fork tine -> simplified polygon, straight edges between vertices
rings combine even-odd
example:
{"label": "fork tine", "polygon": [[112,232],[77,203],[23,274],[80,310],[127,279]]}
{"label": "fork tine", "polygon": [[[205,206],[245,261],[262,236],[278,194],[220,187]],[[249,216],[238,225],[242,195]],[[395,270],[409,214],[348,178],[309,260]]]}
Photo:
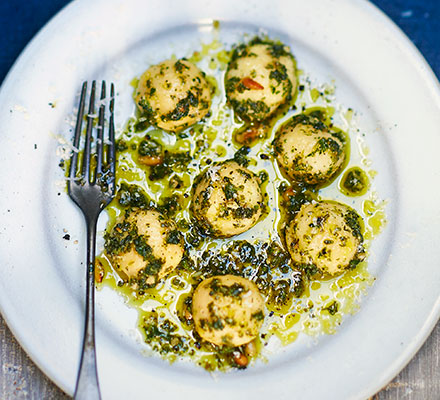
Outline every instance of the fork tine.
{"label": "fork tine", "polygon": [[110,94],[110,103],[109,107],[110,111],[109,128],[109,143],[107,149],[107,162],[109,166],[110,177],[108,181],[108,186],[111,193],[115,193],[115,168],[116,164],[115,149],[115,139],[114,116],[114,110],[115,94],[114,85],[115,84],[111,83]]}
{"label": "fork tine", "polygon": [[104,144],[103,134],[104,126],[105,110],[105,106],[103,102],[106,96],[106,84],[103,80],[101,90],[101,104],[99,108],[99,113],[97,131],[97,141],[96,145],[97,163],[96,169],[95,182],[99,176],[102,175],[103,152]]}
{"label": "fork tine", "polygon": [[91,149],[92,131],[93,127],[94,115],[93,117],[94,111],[95,96],[96,86],[96,81],[93,81],[91,90],[89,108],[87,116],[87,126],[85,144],[83,159],[82,170],[82,176],[85,182],[90,182],[90,169]]}
{"label": "fork tine", "polygon": [[73,151],[71,159],[70,168],[69,174],[70,182],[76,177],[77,166],[78,160],[79,146],[81,135],[82,122],[84,114],[85,104],[85,98],[87,90],[87,82],[83,82],[80,99],[77,119],[76,123],[75,130],[73,145]]}

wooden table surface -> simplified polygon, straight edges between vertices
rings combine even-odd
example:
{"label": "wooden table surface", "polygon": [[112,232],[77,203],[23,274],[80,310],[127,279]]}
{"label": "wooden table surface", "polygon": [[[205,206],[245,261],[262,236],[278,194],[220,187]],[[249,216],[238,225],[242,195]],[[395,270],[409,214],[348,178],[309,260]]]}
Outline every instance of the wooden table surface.
{"label": "wooden table surface", "polygon": [[[26,355],[0,316],[0,400],[43,399],[68,399],[69,397],[53,384]],[[440,322],[418,353],[396,378],[371,399],[377,400],[440,400]],[[67,2],[66,0],[30,0],[25,2],[0,2],[0,26],[2,30],[0,37],[0,65],[3,69],[0,75],[1,81],[18,53],[45,21]],[[439,53],[438,48],[440,29],[439,0],[372,0],[380,7],[406,32],[423,53],[439,77]],[[2,49],[11,48],[11,42],[16,46],[8,52]],[[21,21],[21,25],[17,25],[17,21]]]}
{"label": "wooden table surface", "polygon": [[[70,397],[66,395],[49,380],[27,356],[15,339],[2,318],[0,316],[0,400],[41,400],[69,399]],[[417,354],[403,371],[390,383],[371,399],[378,400],[440,400],[440,324],[439,322],[431,335]]]}

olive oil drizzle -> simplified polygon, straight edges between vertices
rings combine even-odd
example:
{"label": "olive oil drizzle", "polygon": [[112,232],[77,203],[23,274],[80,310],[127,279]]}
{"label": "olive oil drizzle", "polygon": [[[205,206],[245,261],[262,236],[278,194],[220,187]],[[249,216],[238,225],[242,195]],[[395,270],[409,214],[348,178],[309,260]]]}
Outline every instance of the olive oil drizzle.
{"label": "olive oil drizzle", "polygon": [[[352,163],[363,165],[372,182],[375,174],[369,168],[365,146],[353,120],[354,111],[338,105],[334,96],[335,88],[334,83],[318,85],[302,71],[298,71],[298,89],[295,98],[267,126],[265,136],[253,142],[246,157],[249,162],[248,168],[261,176],[267,211],[256,226],[244,234],[226,240],[203,238],[198,243],[188,210],[193,179],[207,166],[214,162],[233,158],[241,146],[234,139],[236,131],[243,129],[244,123],[237,119],[225,99],[224,74],[230,55],[217,37],[210,43],[201,45],[201,49],[188,56],[188,60],[194,63],[209,75],[210,82],[215,85],[215,94],[210,112],[204,120],[176,135],[146,125],[139,115],[132,115],[119,139],[117,185],[138,185],[153,203],[162,204],[167,197],[178,196],[181,205],[172,216],[184,234],[187,242],[189,267],[183,264],[155,286],[140,294],[132,289],[114,269],[105,253],[98,258],[98,287],[109,286],[121,294],[129,306],[135,308],[139,313],[138,325],[144,339],[152,349],[170,362],[180,359],[190,359],[208,370],[226,370],[232,367],[240,367],[233,353],[237,351],[252,360],[258,356],[265,361],[269,355],[267,345],[271,339],[285,346],[295,341],[301,333],[314,336],[335,333],[346,315],[356,313],[360,300],[374,280],[368,271],[366,262],[361,262],[356,268],[336,277],[322,277],[318,280],[302,279],[302,293],[299,297],[292,294],[298,272],[284,266],[263,271],[247,267],[237,273],[256,281],[268,274],[275,283],[290,280],[291,284],[280,288],[281,303],[274,302],[275,289],[265,293],[267,309],[264,324],[251,352],[243,346],[237,349],[221,348],[202,341],[193,328],[190,309],[190,299],[195,287],[206,274],[203,269],[199,270],[197,265],[202,254],[220,258],[237,241],[246,241],[261,260],[267,260],[267,246],[284,247],[281,232],[286,216],[281,207],[283,201],[280,186],[291,186],[281,173],[273,156],[272,142],[276,129],[293,115],[303,112],[319,112],[327,124],[333,126],[335,120],[345,122],[344,128],[333,127],[344,134],[350,154],[342,170]],[[162,179],[150,180],[151,168],[138,163],[138,145],[147,136],[154,140],[170,153],[188,153],[192,158],[186,167],[172,165],[172,172]],[[365,221],[363,232],[366,247],[380,232],[386,222],[385,205],[370,185],[365,194],[358,198],[355,208]],[[332,198],[337,191],[340,174],[324,188],[309,188],[315,200]],[[125,209],[116,198],[107,209],[109,216],[109,230]],[[179,179],[180,187],[170,187],[170,177]]]}

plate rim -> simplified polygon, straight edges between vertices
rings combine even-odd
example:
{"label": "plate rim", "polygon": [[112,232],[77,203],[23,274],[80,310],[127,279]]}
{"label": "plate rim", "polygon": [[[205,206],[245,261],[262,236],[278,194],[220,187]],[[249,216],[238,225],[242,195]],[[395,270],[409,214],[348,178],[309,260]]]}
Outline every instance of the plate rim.
{"label": "plate rim", "polygon": [[[419,66],[419,73],[424,76],[425,81],[429,84],[433,97],[436,97],[440,105],[440,84],[431,68],[418,49],[395,23],[375,5],[371,3],[358,0],[356,6],[362,8],[377,18],[380,16],[382,24],[393,30],[393,34],[397,37],[398,41],[405,49],[408,53],[408,57],[415,66]],[[381,382],[376,385],[376,389],[380,389],[387,382],[406,366],[422,346],[431,333],[440,317],[440,296],[435,305],[431,311],[430,316],[420,330],[417,339],[407,346],[405,351],[401,355],[400,360],[395,362]],[[68,13],[78,11],[85,2],[75,1],[65,6],[53,16],[50,20],[34,37],[23,50],[7,74],[0,88],[0,96],[5,91],[4,88],[8,86],[9,82],[29,56],[36,48],[44,38],[61,18],[66,18]],[[3,306],[0,302],[0,310],[5,321],[11,331],[20,344],[36,365],[54,382],[66,392],[66,389],[62,383],[46,369],[45,365],[37,358],[32,349],[27,346],[24,333],[23,334],[16,329],[17,324],[14,324],[14,318],[4,312]]]}

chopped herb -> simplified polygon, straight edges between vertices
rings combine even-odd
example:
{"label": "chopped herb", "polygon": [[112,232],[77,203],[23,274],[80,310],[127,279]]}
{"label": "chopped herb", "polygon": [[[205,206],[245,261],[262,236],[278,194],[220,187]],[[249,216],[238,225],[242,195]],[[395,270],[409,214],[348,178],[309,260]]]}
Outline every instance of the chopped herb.
{"label": "chopped herb", "polygon": [[166,241],[169,244],[180,244],[182,240],[182,233],[177,230],[173,230],[169,232],[167,236]]}
{"label": "chopped herb", "polygon": [[230,100],[232,106],[238,115],[244,119],[249,119],[249,117],[255,120],[260,121],[266,118],[270,111],[270,107],[268,106],[261,100],[255,101],[248,99],[242,101],[238,101],[234,99]]}
{"label": "chopped herb", "polygon": [[138,147],[138,152],[140,156],[156,157],[161,156],[163,151],[162,149],[162,145],[155,140],[150,138],[144,138],[140,143]]}
{"label": "chopped herb", "polygon": [[137,252],[139,254],[145,259],[143,260],[147,260],[151,257],[152,253],[152,249],[150,245],[148,245],[145,238],[141,236],[139,236],[134,239],[134,245]]}
{"label": "chopped herb", "polygon": [[187,116],[189,112],[191,106],[197,107],[199,102],[197,94],[196,96],[189,90],[186,97],[178,102],[175,109],[169,113],[160,117],[164,121],[178,121]]}
{"label": "chopped herb", "polygon": [[182,71],[189,68],[188,66],[181,62],[181,60],[179,60],[175,62],[174,67],[177,73],[182,73]]}
{"label": "chopped herb", "polygon": [[182,209],[182,204],[183,202],[181,198],[178,194],[174,194],[172,195],[167,197],[161,198],[160,202],[157,208],[163,214],[168,217],[173,217],[176,213]]}
{"label": "chopped herb", "polygon": [[233,283],[231,286],[221,284],[219,279],[213,279],[211,283],[210,284],[210,296],[214,296],[218,294],[220,294],[226,297],[230,297],[241,298],[241,297],[245,290],[244,286],[237,283]]}
{"label": "chopped herb", "polygon": [[247,219],[252,218],[253,214],[254,216],[255,211],[253,208],[245,207],[239,207],[235,209],[234,208],[233,213],[234,217],[238,219]]}
{"label": "chopped herb", "polygon": [[339,303],[337,301],[333,301],[332,303],[325,308],[322,310],[324,310],[328,311],[330,315],[335,315],[338,311],[339,307]]}
{"label": "chopped herb", "polygon": [[247,156],[251,150],[250,147],[246,146],[242,146],[234,155],[234,161],[235,161],[240,165],[246,167],[248,166],[249,162]]}
{"label": "chopped herb", "polygon": [[287,70],[285,66],[286,65],[284,65],[280,63],[276,63],[275,69],[271,71],[269,76],[271,80],[272,79],[276,80],[278,84],[280,84],[284,81],[288,80]]}
{"label": "chopped herb", "polygon": [[154,118],[154,114],[155,115],[154,111],[148,100],[144,99],[146,98],[141,98],[138,103],[138,104],[141,108],[145,117],[149,119],[151,122]]}
{"label": "chopped herb", "polygon": [[264,314],[261,310],[257,312],[252,314],[251,317],[252,318],[258,320],[256,321],[260,321],[264,320]]}
{"label": "chopped herb", "polygon": [[230,200],[237,196],[237,191],[238,191],[236,186],[229,182],[227,182],[225,186],[222,187],[224,193],[227,200]]}
{"label": "chopped herb", "polygon": [[360,222],[360,218],[358,214],[353,210],[348,210],[344,215],[344,219],[347,224],[351,229],[354,236],[362,240],[363,240],[363,237]]}
{"label": "chopped herb", "polygon": [[117,198],[120,205],[126,207],[148,208],[151,204],[147,199],[147,196],[143,190],[139,186],[135,185],[129,185],[122,183],[117,195]]}

